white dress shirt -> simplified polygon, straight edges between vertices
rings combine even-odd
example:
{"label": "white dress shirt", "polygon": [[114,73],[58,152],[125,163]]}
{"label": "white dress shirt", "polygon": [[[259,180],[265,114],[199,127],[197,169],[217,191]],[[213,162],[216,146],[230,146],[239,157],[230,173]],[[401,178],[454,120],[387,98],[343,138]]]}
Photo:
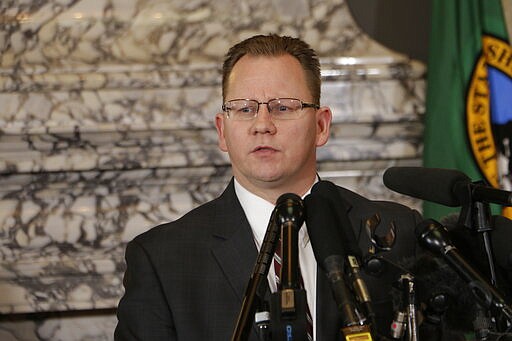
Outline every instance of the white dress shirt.
{"label": "white dress shirt", "polygon": [[[236,194],[244,211],[252,230],[253,236],[256,246],[259,252],[273,210],[275,205],[256,195],[248,191],[235,180],[234,184]],[[317,267],[305,222],[299,231],[298,241],[300,271],[304,281],[308,305],[312,316],[314,334],[316,334],[316,277]],[[275,280],[275,271],[273,264],[269,270],[268,278],[271,291],[274,292],[278,289]],[[310,190],[305,195],[309,194]],[[313,337],[314,341],[317,338]]]}

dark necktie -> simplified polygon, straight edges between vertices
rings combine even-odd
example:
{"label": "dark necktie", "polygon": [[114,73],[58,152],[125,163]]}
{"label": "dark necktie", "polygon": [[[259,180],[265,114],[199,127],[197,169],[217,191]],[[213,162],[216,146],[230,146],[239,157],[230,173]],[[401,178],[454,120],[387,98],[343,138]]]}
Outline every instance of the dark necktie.
{"label": "dark necktie", "polygon": [[[281,246],[281,239],[279,239],[274,256],[274,261],[275,279],[277,287],[279,287],[282,261],[281,254],[282,253]],[[306,329],[308,340],[313,341],[313,323],[312,318],[309,306],[306,299],[306,318],[307,324]],[[302,276],[299,267],[299,283],[302,290],[304,288],[304,284]]]}

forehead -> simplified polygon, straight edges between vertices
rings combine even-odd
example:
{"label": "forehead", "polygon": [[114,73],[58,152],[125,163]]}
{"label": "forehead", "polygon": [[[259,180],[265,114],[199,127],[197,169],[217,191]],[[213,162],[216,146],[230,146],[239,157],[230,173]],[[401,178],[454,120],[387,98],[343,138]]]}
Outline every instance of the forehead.
{"label": "forehead", "polygon": [[305,73],[299,61],[294,57],[288,54],[277,56],[260,56],[246,55],[239,59],[234,66],[228,79],[226,99],[243,98],[251,98],[262,100],[279,97],[293,97],[308,100],[311,96],[307,87]]}

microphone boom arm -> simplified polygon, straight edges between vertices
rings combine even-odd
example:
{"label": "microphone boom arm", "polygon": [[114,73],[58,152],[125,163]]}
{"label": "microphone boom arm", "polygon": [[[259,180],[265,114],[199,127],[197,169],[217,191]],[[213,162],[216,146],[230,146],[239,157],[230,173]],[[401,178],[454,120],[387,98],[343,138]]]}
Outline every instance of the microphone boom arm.
{"label": "microphone boom arm", "polygon": [[234,341],[242,341],[247,340],[252,322],[251,318],[255,314],[256,307],[255,303],[259,302],[263,302],[266,288],[265,283],[270,267],[276,247],[280,230],[275,221],[276,209],[274,209],[269,221],[265,235],[251,276],[245,292],[243,302],[231,340]]}

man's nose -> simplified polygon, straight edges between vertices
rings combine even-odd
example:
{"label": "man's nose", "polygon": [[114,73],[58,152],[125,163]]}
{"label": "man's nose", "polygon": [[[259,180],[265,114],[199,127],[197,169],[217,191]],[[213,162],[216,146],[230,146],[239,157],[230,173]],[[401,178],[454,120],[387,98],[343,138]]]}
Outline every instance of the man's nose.
{"label": "man's nose", "polygon": [[272,116],[268,109],[268,105],[265,103],[260,103],[257,114],[252,125],[254,132],[267,133],[275,133],[276,128],[272,119]]}

